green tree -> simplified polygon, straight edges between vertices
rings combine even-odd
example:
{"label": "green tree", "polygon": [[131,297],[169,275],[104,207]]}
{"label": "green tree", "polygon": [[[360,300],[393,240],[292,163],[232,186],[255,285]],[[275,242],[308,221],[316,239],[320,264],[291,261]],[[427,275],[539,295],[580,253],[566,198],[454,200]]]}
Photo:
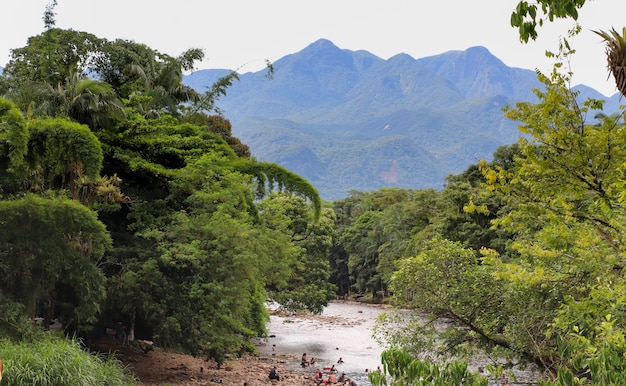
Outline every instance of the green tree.
{"label": "green tree", "polygon": [[95,58],[100,55],[103,40],[90,33],[54,28],[49,28],[39,35],[28,38],[26,46],[11,50],[11,58],[4,69],[4,73],[15,81],[13,87],[18,88],[22,82],[37,82],[49,84],[53,87],[64,84],[67,79],[71,79],[73,71],[83,75],[93,66]]}
{"label": "green tree", "polygon": [[[624,326],[620,321],[623,314],[619,300],[623,292],[624,246],[624,212],[622,207],[624,182],[622,166],[624,162],[623,139],[624,121],[622,116],[599,116],[595,124],[587,124],[584,119],[589,112],[602,104],[591,99],[580,105],[568,87],[570,77],[554,71],[550,76],[538,75],[547,87],[545,91],[536,91],[539,100],[538,104],[520,103],[506,111],[508,117],[520,122],[520,128],[526,135],[519,143],[520,151],[509,169],[484,167],[483,171],[491,189],[503,194],[508,209],[493,224],[517,234],[512,246],[520,257],[505,264],[496,257],[487,260],[496,269],[495,275],[527,294],[537,304],[528,320],[538,320],[543,313],[544,339],[536,332],[534,342],[542,342],[541,361],[546,367],[554,369],[558,377],[588,378],[599,377],[614,365],[619,368],[619,362],[602,363],[601,353],[608,358],[623,353],[624,345],[612,339],[624,332]],[[585,346],[588,351],[572,356],[569,352]],[[611,334],[603,333],[610,317]]]}
{"label": "green tree", "polygon": [[[155,53],[149,66],[145,67],[137,65],[132,66],[133,71],[138,74],[143,84],[143,89],[137,89],[130,99],[131,103],[135,100],[144,102],[135,106],[141,108],[146,116],[153,117],[163,112],[176,116],[180,115],[180,103],[192,102],[198,98],[197,92],[192,88],[183,84],[183,72],[193,69],[194,62],[203,59],[204,53],[198,49],[191,49],[174,58],[163,54]],[[133,98],[134,94],[140,98]]]}
{"label": "green tree", "polygon": [[[403,259],[399,262],[397,271],[393,276],[390,287],[398,303],[434,316],[448,318],[455,321],[460,328],[452,327],[435,338],[444,342],[439,346],[440,354],[459,353],[468,343],[511,348],[511,342],[503,331],[508,318],[503,310],[503,304],[506,297],[506,288],[503,282],[493,275],[493,269],[488,265],[482,265],[475,251],[461,247],[460,243],[454,243],[437,236],[428,242],[423,251],[416,256]],[[426,355],[420,350],[427,350],[434,345],[430,344],[423,347],[414,347],[417,351],[414,355]]]}
{"label": "green tree", "polygon": [[44,25],[44,29],[48,30],[52,28],[56,25],[56,19],[55,21],[56,12],[55,14],[54,9],[57,5],[57,0],[53,0],[46,6],[45,11],[43,17]]}
{"label": "green tree", "polygon": [[251,349],[246,338],[262,335],[265,331],[264,323],[267,317],[263,304],[266,297],[265,287],[270,276],[265,270],[272,266],[277,267],[282,255],[288,253],[286,236],[253,225],[249,212],[244,209],[249,200],[242,197],[250,194],[247,184],[248,178],[237,173],[228,173],[208,155],[192,165],[186,170],[188,182],[199,184],[199,189],[188,197],[186,210],[175,212],[166,228],[151,227],[141,233],[158,244],[159,255],[156,260],[163,277],[165,293],[160,301],[163,314],[152,315],[151,321],[157,332],[160,342],[168,346],[180,345],[191,352],[208,354],[220,361],[227,352],[239,352],[244,349]]}
{"label": "green tree", "polygon": [[[501,196],[484,189],[485,180],[479,164],[469,166],[462,174],[449,176],[442,192],[438,212],[431,220],[431,224],[420,237],[414,238],[415,252],[419,252],[419,241],[423,238],[428,238],[434,232],[440,234],[448,240],[460,242],[466,247],[479,251],[483,248],[495,249],[500,255],[509,255],[513,252],[509,249],[510,240],[514,238],[513,234],[501,228],[492,228],[492,221],[508,210]],[[519,151],[519,147],[515,144],[498,148],[494,154],[493,159],[489,164],[504,169],[511,167],[514,158]]]}
{"label": "green tree", "polygon": [[509,109],[505,114],[511,119],[521,122],[520,130],[529,136],[520,140],[520,157],[517,166],[507,171],[500,169],[500,177],[493,170],[486,173],[489,182],[504,189],[511,199],[517,199],[516,209],[506,217],[510,219],[520,215],[526,218],[525,223],[530,223],[528,216],[533,216],[535,224],[544,219],[548,221],[553,214],[559,218],[568,217],[592,226],[601,237],[617,251],[623,249],[623,223],[620,219],[623,215],[619,203],[623,176],[620,169],[625,155],[621,143],[624,126],[622,116],[602,117],[597,125],[585,124],[585,116],[601,103],[591,99],[580,105],[568,87],[568,77],[555,72],[549,77],[539,74],[540,79],[546,86],[546,92],[535,90],[540,102],[536,104],[518,103],[515,109]]}
{"label": "green tree", "polygon": [[153,118],[163,113],[179,116],[181,103],[195,102],[199,96],[195,90],[183,84],[183,73],[194,69],[194,63],[203,59],[205,53],[201,50],[196,48],[190,49],[175,57],[154,50],[145,45],[131,41],[118,39],[114,41],[102,41],[101,54],[94,58],[93,72],[103,81],[109,84],[117,94],[146,117]]}
{"label": "green tree", "polygon": [[440,198],[441,194],[433,189],[416,190],[405,190],[406,196],[403,200],[396,202],[384,209],[380,224],[382,231],[383,242],[379,247],[379,260],[377,270],[382,276],[384,283],[388,286],[392,276],[397,268],[396,264],[398,260],[409,255],[413,236],[427,228],[432,222],[438,212],[442,210]]}
{"label": "green tree", "polygon": [[0,236],[0,263],[1,291],[11,298],[24,304],[29,315],[35,316],[42,312],[47,325],[53,316],[62,316],[65,327],[82,328],[87,323],[94,321],[100,309],[100,304],[104,296],[104,277],[97,265],[111,246],[111,239],[103,224],[98,219],[96,213],[76,202],[65,198],[46,199],[30,195],[18,200],[0,201],[0,220],[3,230]]}
{"label": "green tree", "polygon": [[306,310],[316,313],[321,312],[330,299],[334,298],[336,288],[329,283],[330,269],[328,254],[336,236],[333,229],[334,213],[329,209],[324,209],[320,218],[316,221],[306,202],[303,198],[284,193],[273,193],[260,207],[262,220],[267,227],[280,230],[285,234],[290,235],[295,255],[289,275],[280,279],[269,291],[270,298],[290,310]]}
{"label": "green tree", "polygon": [[[256,202],[279,186],[285,190],[299,192],[301,187],[319,204],[319,197],[306,181],[276,165],[259,163],[253,159],[239,158],[221,136],[205,127],[185,123],[165,114],[156,119],[147,119],[134,112],[114,133],[104,131],[98,133],[104,145],[106,172],[116,172],[122,179],[122,188],[132,201],[124,210],[103,217],[112,230],[118,244],[106,264],[109,277],[109,314],[121,313],[132,329],[134,321],[150,325],[154,333],[153,339],[161,345],[180,348],[198,354],[205,354],[222,361],[225,354],[253,350],[247,338],[263,334],[266,312],[263,303],[267,298],[267,288],[292,275],[291,268],[296,255],[289,234],[263,225]],[[313,219],[319,218],[318,212],[308,203],[306,207]]]}
{"label": "green tree", "polygon": [[345,249],[348,254],[348,270],[355,290],[360,293],[370,293],[373,298],[377,298],[381,296],[386,289],[382,276],[376,269],[379,262],[379,248],[382,243],[382,230],[379,224],[383,216],[382,212],[376,211],[368,211],[359,217],[350,228],[349,228],[340,236]]}
{"label": "green tree", "polygon": [[217,134],[228,143],[238,157],[245,158],[250,158],[251,154],[249,146],[241,142],[240,139],[232,135],[232,126],[229,120],[220,115],[208,115],[204,113],[193,113],[195,114],[187,115],[182,118],[183,122],[192,123],[201,127],[206,126],[208,130]]}
{"label": "green tree", "polygon": [[[194,48],[174,58],[130,41],[109,42],[86,33],[56,29],[51,5],[43,34],[29,39],[28,46],[15,50],[7,68],[6,89],[28,118],[26,123],[12,106],[0,103],[3,124],[0,128],[2,198],[15,199],[30,190],[48,199],[67,196],[96,208],[114,240],[114,248],[98,262],[106,278],[106,303],[92,303],[105,309],[100,322],[107,323],[112,316],[130,324],[133,335],[137,324],[149,327],[139,333],[149,334],[158,343],[224,361],[225,354],[254,350],[248,338],[265,334],[267,288],[282,288],[292,291],[293,296],[281,300],[290,305],[320,311],[335,290],[327,281],[328,270],[326,256],[333,239],[331,213],[323,213],[319,194],[308,181],[280,166],[251,159],[248,148],[232,136],[230,123],[222,117],[199,114],[182,117],[199,105],[204,113],[214,110],[214,102],[237,77],[234,72],[201,98],[182,83],[182,76],[204,53]],[[269,219],[259,209],[262,201],[277,191],[291,193],[294,211]],[[112,112],[120,112],[117,97],[125,102],[125,120],[117,120]],[[57,116],[53,119],[32,118],[38,114]],[[94,315],[83,311],[80,324]],[[92,128],[68,121],[66,117],[89,124]],[[72,289],[66,289],[58,298],[64,300]]]}
{"label": "green tree", "polygon": [[351,191],[349,196],[341,200],[335,201],[332,206],[335,213],[335,221],[334,228],[337,233],[338,238],[331,249],[329,258],[331,267],[331,282],[337,286],[339,295],[343,296],[351,294],[351,287],[353,282],[350,276],[348,265],[349,255],[341,238],[341,236],[368,207],[364,202],[367,201],[369,196],[365,193],[355,191]]}

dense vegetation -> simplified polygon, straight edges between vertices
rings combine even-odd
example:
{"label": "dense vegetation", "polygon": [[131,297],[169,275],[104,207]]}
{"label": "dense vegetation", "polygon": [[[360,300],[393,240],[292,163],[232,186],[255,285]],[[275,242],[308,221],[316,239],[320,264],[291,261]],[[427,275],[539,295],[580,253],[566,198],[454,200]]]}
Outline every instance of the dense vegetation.
{"label": "dense vegetation", "polygon": [[[445,362],[478,352],[497,358],[535,365],[546,372],[545,385],[624,384],[626,359],[624,289],[624,178],[626,121],[624,115],[599,116],[593,125],[586,122],[590,110],[600,108],[601,101],[591,100],[579,105],[569,87],[569,75],[558,72],[571,52],[565,43],[557,55],[554,73],[537,75],[545,85],[545,91],[536,91],[539,103],[521,103],[507,108],[505,116],[518,122],[523,136],[517,144],[499,149],[492,162],[472,165],[463,174],[450,176],[443,191],[408,191],[391,189],[353,195],[336,203],[338,212],[344,216],[338,227],[341,248],[335,248],[331,255],[339,269],[333,276],[351,283],[354,290],[380,297],[390,293],[398,305],[421,312],[388,312],[379,321],[375,335],[384,342],[402,350],[388,352],[390,356],[409,354],[418,361],[396,370],[398,359],[393,361],[388,374],[400,384],[420,384],[407,382],[408,366],[423,379],[433,369],[423,368],[423,361]],[[443,329],[431,318],[443,318],[452,322]]]}
{"label": "dense vegetation", "polygon": [[[264,303],[273,299],[289,309],[320,311],[336,293],[329,279],[328,251],[334,240],[332,211],[322,208],[318,193],[307,181],[277,165],[257,161],[251,157],[247,146],[231,135],[231,125],[225,117],[210,114],[217,99],[238,76],[231,72],[203,95],[183,85],[182,76],[204,53],[194,48],[175,58],[129,40],[108,41],[85,32],[54,28],[54,1],[46,11],[44,32],[29,39],[25,47],[14,49],[0,82],[0,224],[0,331],[15,342],[34,342],[28,335],[33,318],[40,317],[45,328],[56,318],[62,322],[65,333],[88,339],[102,337],[106,328],[126,327],[130,339],[152,339],[156,344],[223,361],[225,355],[254,350],[250,338],[264,335],[268,314]],[[49,374],[53,384],[59,384],[61,375]]]}
{"label": "dense vegetation", "polygon": [[[388,312],[379,322],[376,335],[392,348],[384,354],[385,372],[398,384],[435,383],[484,384],[486,380],[468,371],[461,359],[479,349],[492,357],[532,363],[547,371],[546,385],[626,384],[626,285],[624,281],[626,124],[624,115],[600,116],[590,125],[587,115],[603,103],[592,99],[580,105],[569,87],[570,74],[558,72],[572,52],[565,41],[555,59],[554,73],[537,75],[546,88],[536,92],[537,102],[506,107],[506,116],[519,123],[523,136],[517,144],[498,149],[491,161],[469,166],[462,174],[449,176],[444,189],[355,191],[346,198],[323,206],[315,189],[304,179],[276,165],[255,161],[246,145],[233,136],[228,119],[214,112],[215,102],[238,76],[231,72],[202,95],[182,84],[182,76],[204,53],[194,48],[174,58],[133,41],[108,41],[84,32],[56,29],[51,5],[45,13],[45,31],[14,52],[0,83],[0,334],[0,349],[16,358],[6,379],[28,379],[20,384],[81,384],[71,376],[100,377],[115,385],[133,381],[113,363],[82,354],[78,343],[44,335],[33,326],[33,318],[41,316],[44,329],[55,319],[62,321],[66,334],[92,339],[120,322],[128,327],[130,339],[146,338],[159,345],[223,361],[226,355],[254,351],[249,338],[265,335],[266,301],[276,301],[287,309],[320,312],[335,294],[361,296],[373,301],[391,298],[399,306],[420,312]],[[444,330],[435,327],[423,314],[451,321]],[[45,354],[43,362],[27,355],[32,348]],[[384,385],[387,378],[373,374],[373,382]],[[56,357],[79,365],[74,370]]]}

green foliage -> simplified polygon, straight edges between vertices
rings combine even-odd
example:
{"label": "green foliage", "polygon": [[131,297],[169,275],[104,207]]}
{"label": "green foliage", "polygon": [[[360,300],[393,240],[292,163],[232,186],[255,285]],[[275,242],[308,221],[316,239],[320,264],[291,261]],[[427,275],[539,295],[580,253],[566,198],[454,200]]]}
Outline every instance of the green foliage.
{"label": "green foliage", "polygon": [[28,314],[34,316],[42,307],[47,322],[53,317],[52,313],[57,306],[64,318],[67,326],[82,327],[83,323],[94,322],[104,295],[104,277],[97,264],[111,244],[111,239],[104,226],[97,218],[96,214],[77,202],[62,198],[46,199],[30,195],[21,199],[9,201],[0,201],[0,221],[3,231],[0,235],[0,289],[12,299],[25,305]]}
{"label": "green foliage", "polygon": [[[241,172],[243,162],[253,163],[253,160],[238,160],[230,148],[215,134],[189,124],[163,126],[162,131],[147,122],[128,128],[136,144],[128,150],[144,149],[133,156],[140,162],[130,165],[124,173],[131,178],[144,178],[142,174],[160,183],[149,182],[148,187],[156,186],[157,190],[135,187],[134,194],[140,197],[154,197],[151,202],[132,206],[129,218],[137,235],[143,239],[127,239],[130,256],[120,255],[115,263],[126,267],[110,280],[112,299],[125,302],[117,306],[130,315],[136,315],[149,323],[154,332],[154,340],[162,346],[180,348],[195,354],[208,355],[222,362],[226,354],[254,350],[248,338],[264,334],[267,315],[264,304],[268,296],[265,288],[275,288],[291,278],[296,281],[301,272],[296,264],[299,248],[295,246],[286,227],[266,224],[256,211],[252,187],[253,176]],[[317,307],[328,299],[327,282],[323,279],[305,283],[307,288],[291,288],[307,295],[305,307]],[[301,198],[301,214],[310,220],[312,214]],[[185,146],[193,135],[197,139],[187,153]],[[169,131],[173,134],[169,142],[162,137]],[[207,146],[203,154],[198,154],[199,146]],[[128,146],[121,141],[117,146]],[[177,162],[162,162],[169,159]],[[159,174],[155,170],[166,171]]]}
{"label": "green foliage", "polygon": [[28,317],[24,306],[21,302],[12,300],[3,290],[0,290],[0,309],[2,312],[0,315],[0,335],[9,339],[16,341],[23,339],[31,338],[35,334],[42,332],[40,328],[34,324],[32,320]]}
{"label": "green foliage", "polygon": [[263,270],[270,256],[257,253],[248,239],[266,239],[265,235],[258,235],[244,219],[233,218],[223,203],[224,208],[211,215],[200,213],[179,213],[160,247],[161,255],[159,262],[160,268],[167,278],[164,296],[158,305],[166,310],[169,324],[152,320],[159,343],[172,347],[182,347],[196,354],[207,354],[219,360],[227,353],[249,350],[247,339],[265,333],[264,322],[268,316],[262,305],[265,298]]}
{"label": "green foliage", "polygon": [[500,182],[494,180],[495,174],[487,173],[493,186],[502,186],[508,194],[519,203],[519,209],[512,212],[503,220],[508,222],[519,215],[524,216],[530,215],[541,221],[549,222],[554,215],[557,219],[570,218],[577,222],[593,226],[601,237],[616,250],[621,250],[623,233],[622,210],[616,203],[620,200],[623,175],[619,167],[626,160],[621,141],[624,126],[622,116],[602,117],[597,125],[586,125],[584,119],[594,101],[589,101],[580,107],[567,87],[568,79],[553,72],[551,78],[538,74],[547,87],[545,92],[536,92],[541,101],[537,104],[521,103],[507,112],[507,117],[521,122],[520,129],[531,137],[520,141],[521,156],[519,166],[511,169],[508,173],[501,173]]}
{"label": "green foliage", "polygon": [[[58,118],[56,119],[40,119],[28,121],[28,126],[30,134],[29,144],[31,148],[29,158],[33,160],[35,168],[43,169],[42,174],[50,186],[52,181],[59,179],[72,184],[77,175],[84,173],[88,178],[97,179],[102,168],[103,156],[101,145],[98,139],[86,126]],[[65,188],[65,184],[61,183],[61,188]]]}
{"label": "green foliage", "polygon": [[[103,160],[101,144],[89,128],[66,119],[35,119],[24,122],[20,125],[5,125],[6,129],[14,127],[4,135],[9,146],[2,147],[0,165],[11,165],[0,176],[2,184],[2,194],[6,196],[19,194],[28,191],[43,195],[50,193],[51,188],[67,192],[68,196],[78,200],[81,195],[79,191],[81,186],[99,181]],[[117,188],[113,187],[113,191],[106,189],[110,193],[115,193]],[[26,151],[20,150],[26,145]],[[94,198],[93,203],[99,200]]]}
{"label": "green foliage", "polygon": [[378,248],[382,243],[382,237],[379,222],[383,216],[382,212],[374,211],[368,211],[359,217],[351,228],[347,229],[342,235],[341,238],[344,248],[349,255],[348,260],[348,270],[355,288],[359,293],[371,293],[374,297],[379,296],[386,290],[380,274],[376,269],[379,261],[379,253]]}
{"label": "green foliage", "polygon": [[260,162],[251,162],[245,159],[238,162],[238,169],[245,173],[252,175],[257,178],[257,196],[262,197],[266,195],[268,191],[276,189],[294,194],[298,194],[309,199],[313,208],[316,220],[321,215],[321,199],[316,189],[307,180],[292,172],[274,163]]}
{"label": "green foliage", "polygon": [[[26,155],[28,150],[28,144],[29,134],[25,120],[15,105],[6,99],[0,98],[0,163],[2,170],[1,176],[3,180],[7,174],[17,173],[24,167]],[[0,186],[4,185],[8,182],[2,181]]]}
{"label": "green foliage", "polygon": [[112,355],[108,357],[98,356],[88,353],[78,341],[59,338],[47,334],[43,335],[39,339],[14,343],[6,339],[0,340],[0,351],[3,355],[3,365],[2,384],[10,386],[36,386],[57,385],[62,386],[85,385],[97,385],[122,386],[135,384],[134,379],[129,374]]}
{"label": "green foliage", "polygon": [[620,385],[626,381],[626,347],[624,339],[623,324],[618,322],[611,314],[606,314],[591,333],[594,337],[590,339],[589,332],[574,326],[559,342],[559,352],[563,365],[558,367],[555,379],[551,380],[543,380],[538,383],[542,386],[589,385]]}
{"label": "green foliage", "polygon": [[510,21],[512,26],[518,29],[520,40],[526,43],[530,39],[535,40],[537,37],[537,26],[542,26],[546,20],[542,17],[547,17],[547,20],[551,22],[559,18],[570,18],[574,20],[578,20],[578,11],[585,4],[585,0],[540,0],[530,3],[524,0],[519,2],[511,15]]}
{"label": "green foliage", "polygon": [[451,361],[442,365],[414,358],[405,351],[396,348],[392,348],[385,351],[381,354],[381,361],[383,365],[383,371],[374,371],[369,373],[368,377],[373,386],[379,386],[387,385],[400,386],[437,385],[444,386],[463,385],[480,386],[484,386],[488,385],[488,379],[468,370],[466,363],[457,361]]}
{"label": "green foliage", "polygon": [[484,344],[511,347],[508,338],[501,333],[506,320],[501,312],[504,295],[503,283],[493,276],[491,267],[481,264],[473,250],[462,248],[461,245],[436,236],[428,241],[421,253],[416,256],[403,259],[398,263],[398,270],[394,273],[391,284],[391,289],[399,304],[407,304],[414,308],[436,316],[450,318],[463,327],[460,331],[449,330],[453,334],[443,346],[444,351],[454,349],[456,345],[469,341],[479,342],[482,340]]}
{"label": "green foliage", "polygon": [[88,126],[94,130],[105,128],[110,128],[124,119],[125,115],[121,101],[116,96],[112,87],[107,83],[89,78],[72,68],[69,75],[62,84],[53,85],[48,83],[31,81],[27,83],[21,88],[21,92],[15,98],[28,106],[29,114],[36,116],[47,116],[68,118]]}
{"label": "green foliage", "polygon": [[345,289],[340,292],[341,295],[348,293],[347,286],[353,285],[357,293],[371,292],[375,298],[386,295],[388,281],[395,268],[395,261],[406,253],[412,236],[426,227],[434,216],[440,195],[432,189],[417,191],[391,188],[367,193],[352,192],[350,197],[333,203],[333,207],[337,217],[335,227],[339,236],[338,243],[332,248],[331,263],[335,266],[333,269],[334,283]]}
{"label": "green foliage", "polygon": [[514,157],[514,162],[508,169],[484,167],[483,172],[492,190],[503,195],[509,209],[493,222],[496,226],[512,231],[517,235],[511,246],[519,255],[518,259],[505,264],[496,257],[489,257],[486,261],[496,269],[494,274],[527,299],[535,299],[524,313],[525,320],[536,320],[530,325],[543,326],[545,337],[539,340],[541,334],[535,334],[536,347],[544,347],[536,352],[544,367],[555,368],[557,384],[618,384],[608,374],[621,373],[623,345],[620,341],[624,328],[622,322],[614,323],[622,317],[624,256],[623,167],[625,160],[623,132],[625,126],[623,116],[599,116],[596,124],[590,125],[585,122],[586,113],[600,104],[592,99],[579,105],[568,87],[570,74],[558,74],[563,54],[558,54],[555,70],[550,76],[538,74],[546,86],[545,92],[536,91],[540,102],[536,104],[521,103],[507,110],[507,116],[520,122],[520,129],[528,136],[520,140],[518,155]]}
{"label": "green foliage", "polygon": [[260,205],[261,218],[265,226],[279,230],[290,236],[294,255],[291,263],[291,273],[287,276],[276,276],[277,282],[270,288],[269,297],[289,310],[307,310],[319,314],[327,304],[329,300],[335,298],[335,287],[329,283],[330,267],[327,257],[336,236],[333,227],[334,213],[329,209],[324,209],[321,218],[317,221],[311,213],[304,199],[284,193],[274,193]]}
{"label": "green foliage", "polygon": [[[13,50],[2,88],[16,105],[0,99],[0,180],[1,184],[0,223],[7,231],[0,234],[0,290],[5,297],[0,322],[4,330],[23,337],[20,315],[44,315],[45,326],[52,317],[61,316],[68,331],[87,329],[101,313],[102,324],[113,315],[127,322],[133,334],[136,320],[143,324],[157,343],[224,361],[225,356],[254,350],[249,338],[264,335],[268,315],[264,305],[270,288],[287,307],[320,312],[334,294],[334,286],[328,283],[330,269],[326,256],[335,239],[332,210],[323,211],[319,194],[308,181],[280,166],[251,159],[248,147],[232,136],[230,124],[224,117],[199,114],[181,117],[196,105],[208,111],[238,76],[231,73],[200,99],[196,92],[182,83],[182,77],[205,53],[193,48],[174,58],[128,40],[107,41],[86,33],[54,28],[54,3],[45,10],[45,32],[29,39],[26,47]],[[99,216],[81,203],[100,210]],[[29,119],[20,116],[16,104]]]}
{"label": "green foliage", "polygon": [[221,136],[235,152],[238,157],[245,158],[250,158],[251,156],[250,150],[248,145],[244,144],[237,138],[232,135],[232,126],[229,120],[219,115],[212,115],[210,116],[203,113],[199,113],[182,117],[183,122],[190,123],[200,126],[206,126],[211,131]]}
{"label": "green foliage", "polygon": [[46,30],[48,30],[54,27],[56,23],[56,22],[55,18],[56,14],[53,9],[57,6],[57,2],[56,0],[52,0],[48,5],[46,5],[45,11],[43,16],[44,26]]}
{"label": "green foliage", "polygon": [[92,65],[94,60],[100,52],[103,40],[89,33],[55,28],[49,28],[39,35],[28,38],[26,46],[11,50],[11,58],[4,69],[5,74],[16,81],[16,85],[22,84],[26,82],[42,82],[55,87],[60,84],[64,84],[71,76],[72,70],[82,74],[86,72]]}
{"label": "green foliage", "polygon": [[[299,248],[294,246],[289,232],[280,224],[256,225],[250,214],[251,193],[248,177],[232,170],[227,158],[221,158],[213,154],[207,154],[181,171],[179,178],[171,183],[173,197],[184,197],[183,210],[172,213],[161,212],[157,221],[144,222],[140,234],[158,244],[158,254],[142,265],[146,269],[148,261],[153,261],[158,274],[149,277],[158,279],[161,290],[151,296],[159,295],[158,305],[151,310],[142,309],[143,304],[137,304],[138,312],[147,312],[159,343],[170,347],[181,347],[192,352],[207,354],[221,361],[226,353],[252,350],[248,342],[249,337],[263,335],[268,314],[263,305],[267,298],[266,287],[275,288],[291,277],[302,289],[291,282],[291,290],[304,294],[304,298],[296,301],[299,307],[308,307],[318,312],[332,294],[325,276],[300,283],[300,274],[308,274],[309,280],[314,277],[313,272],[302,272],[296,261]],[[300,215],[312,220],[311,214],[304,202],[299,200]],[[325,258],[323,251],[315,255],[312,248],[307,257],[313,262]],[[141,293],[143,289],[129,282],[123,286],[132,285]],[[134,276],[126,276],[134,281],[141,278]],[[323,246],[319,241],[313,244],[318,248]],[[147,295],[136,294],[140,300]],[[315,236],[311,233],[296,237]],[[284,303],[295,304],[284,298]],[[301,218],[286,221],[298,222]]]}

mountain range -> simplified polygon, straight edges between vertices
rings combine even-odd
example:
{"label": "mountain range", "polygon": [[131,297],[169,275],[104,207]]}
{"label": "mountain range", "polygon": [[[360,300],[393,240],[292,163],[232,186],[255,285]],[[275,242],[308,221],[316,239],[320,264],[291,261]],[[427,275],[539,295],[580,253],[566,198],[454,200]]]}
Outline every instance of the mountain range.
{"label": "mountain range", "polygon": [[[385,187],[420,188],[443,188],[447,175],[459,173],[480,159],[490,160],[498,146],[515,143],[520,135],[515,123],[503,117],[502,107],[516,102],[537,100],[531,89],[542,87],[537,79],[535,71],[507,66],[484,47],[472,47],[462,51],[449,51],[439,55],[415,59],[406,54],[399,54],[385,60],[363,50],[354,51],[338,48],[330,40],[320,39],[298,52],[285,56],[273,63],[273,77],[269,80],[265,70],[240,74],[240,78],[219,101],[219,107],[232,124],[233,134],[250,146],[253,156],[260,160],[277,163],[304,177],[314,185],[324,200],[342,199],[352,190],[369,191]],[[232,71],[224,69],[198,70],[184,77],[184,83],[203,92],[218,79]],[[579,84],[580,96],[606,99],[605,111],[617,111],[619,93],[608,98],[591,88]]]}

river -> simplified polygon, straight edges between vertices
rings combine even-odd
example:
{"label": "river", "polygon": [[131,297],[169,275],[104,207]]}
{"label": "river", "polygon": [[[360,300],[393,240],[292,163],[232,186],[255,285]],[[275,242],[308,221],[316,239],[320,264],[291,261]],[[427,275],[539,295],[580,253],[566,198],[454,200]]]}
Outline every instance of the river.
{"label": "river", "polygon": [[[335,365],[340,374],[345,373],[347,377],[355,379],[359,386],[372,386],[367,379],[366,370],[375,370],[380,364],[380,355],[384,349],[372,337],[372,329],[378,315],[386,309],[379,306],[347,302],[331,302],[320,315],[294,316],[280,316],[272,315],[268,324],[269,337],[265,346],[259,347],[260,353],[282,355],[295,357],[292,363],[285,363],[286,367],[292,370],[308,372],[313,375],[316,368]],[[517,380],[510,385],[536,385],[537,373],[531,370],[513,369]],[[300,367],[300,357],[305,352],[308,358],[315,357],[318,361],[314,366],[304,369]],[[471,365],[473,371],[485,365],[479,362]],[[340,356],[344,362],[340,364],[336,363]],[[490,381],[490,385],[499,385],[499,382]]]}
{"label": "river", "polygon": [[[298,358],[292,363],[286,365],[292,369],[300,368],[300,357],[305,352],[308,358],[315,357],[318,361],[309,369],[312,375],[316,368],[335,365],[340,374],[345,373],[347,377],[353,378],[359,385],[371,385],[367,379],[365,371],[376,369],[380,364],[380,355],[383,350],[372,338],[372,329],[376,318],[383,308],[356,303],[336,302],[331,302],[319,316],[271,316],[268,328],[270,336],[266,345],[259,350],[266,353],[273,351],[278,355],[293,355]],[[340,364],[336,363],[341,356],[344,362]]]}

